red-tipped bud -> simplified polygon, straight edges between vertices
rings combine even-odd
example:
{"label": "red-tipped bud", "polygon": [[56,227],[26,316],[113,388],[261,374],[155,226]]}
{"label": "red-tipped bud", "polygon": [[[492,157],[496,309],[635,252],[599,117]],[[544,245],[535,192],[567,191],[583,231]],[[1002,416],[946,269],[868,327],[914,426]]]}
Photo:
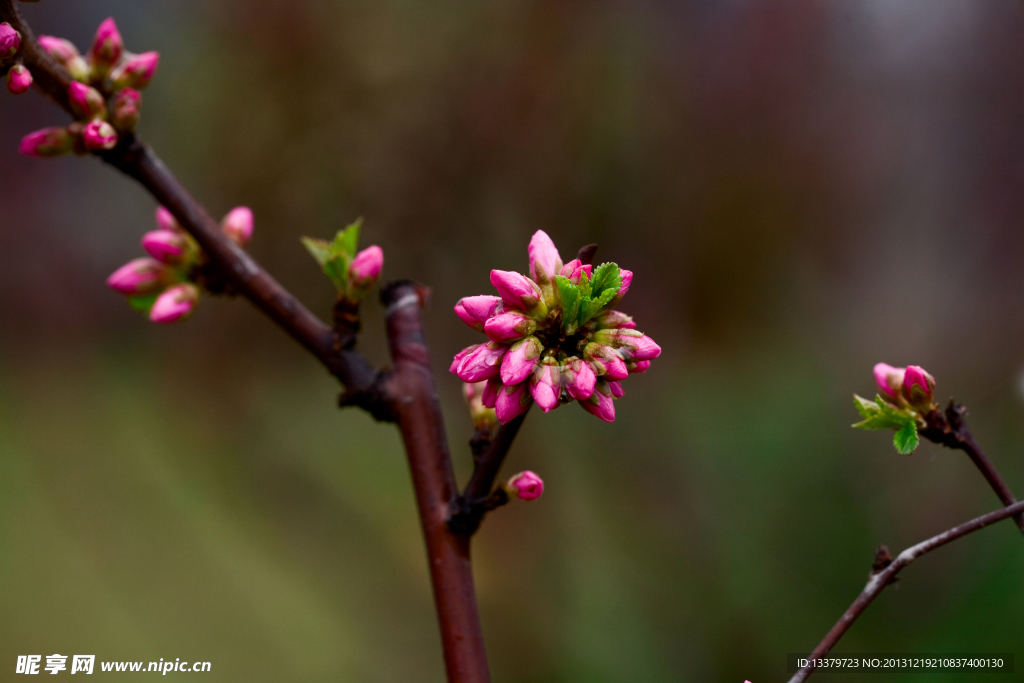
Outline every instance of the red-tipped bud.
{"label": "red-tipped bud", "polygon": [[0,59],[6,59],[14,56],[20,48],[21,42],[21,34],[6,22],[0,24]]}
{"label": "red-tipped bud", "polygon": [[383,251],[379,246],[373,245],[359,252],[351,262],[348,273],[349,283],[349,294],[357,298],[361,298],[375,286],[379,279],[384,263],[384,256]]}
{"label": "red-tipped bud", "polygon": [[493,377],[499,373],[501,362],[507,351],[507,346],[490,342],[479,346],[462,359],[456,371],[457,375],[465,382],[476,382]]}
{"label": "red-tipped bud", "polygon": [[907,367],[903,379],[902,391],[908,402],[915,407],[924,408],[932,404],[935,379],[921,367],[912,365]]}
{"label": "red-tipped bud", "polygon": [[163,230],[146,232],[141,241],[142,247],[155,259],[164,263],[176,265],[186,261],[190,255],[190,247],[188,238],[184,234]]}
{"label": "red-tipped bud", "polygon": [[591,397],[595,389],[597,378],[593,369],[589,363],[581,359],[574,357],[566,362],[563,368],[562,379],[567,392],[571,398],[578,400],[585,400]]}
{"label": "red-tipped bud", "polygon": [[49,157],[71,153],[74,148],[75,137],[65,128],[54,127],[33,132],[23,138],[19,149],[20,153],[28,156]]}
{"label": "red-tipped bud", "polygon": [[902,387],[904,378],[905,368],[897,368],[884,363],[879,363],[874,366],[873,372],[876,383],[882,394],[895,401]]}
{"label": "red-tipped bud", "polygon": [[519,384],[529,378],[535,367],[544,348],[543,344],[536,336],[530,336],[513,344],[502,361],[500,372],[500,376],[504,384],[509,385]]}
{"label": "red-tipped bud", "polygon": [[476,350],[482,345],[477,344],[465,348],[455,355],[448,371],[456,375],[459,366],[464,358],[471,353]]}
{"label": "red-tipped bud", "polygon": [[591,341],[584,349],[584,358],[591,362],[597,376],[603,376],[607,379],[620,380],[628,377],[628,371],[621,357],[611,347]]}
{"label": "red-tipped bud", "polygon": [[510,386],[506,385],[501,388],[495,401],[496,416],[501,424],[506,424],[513,419],[527,410],[533,400],[527,388],[529,383],[523,382],[517,385]]}
{"label": "red-tipped bud", "polygon": [[110,76],[115,90],[128,87],[140,90],[146,87],[152,79],[156,71],[159,61],[159,54],[155,52],[148,52],[143,54],[128,57],[112,71]]}
{"label": "red-tipped bud", "polygon": [[456,305],[454,309],[459,318],[468,325],[479,331],[484,331],[484,325],[496,312],[501,301],[499,297],[483,295],[462,298]]}
{"label": "red-tipped bud", "polygon": [[65,39],[52,36],[42,35],[38,37],[38,44],[65,69],[75,80],[84,81],[88,79],[89,71],[87,63],[74,45]]}
{"label": "red-tipped bud", "polygon": [[532,471],[524,471],[513,476],[504,483],[502,487],[510,497],[514,497],[526,501],[530,501],[538,499],[543,494],[544,488],[544,484],[542,479]]}
{"label": "red-tipped bud", "polygon": [[125,88],[116,95],[111,105],[111,119],[115,128],[122,132],[129,132],[135,129],[139,122],[141,110],[141,95],[137,90],[130,88]]}
{"label": "red-tipped bud", "polygon": [[98,119],[94,119],[84,126],[82,133],[82,140],[86,149],[92,151],[107,150],[112,149],[116,146],[118,139],[117,133],[111,125],[105,121]]}
{"label": "red-tipped bud", "polygon": [[651,361],[637,361],[627,364],[627,369],[629,373],[644,373],[649,369],[651,365]]}
{"label": "red-tipped bud", "polygon": [[530,390],[532,397],[545,413],[550,411],[559,406],[561,393],[561,378],[557,361],[553,358],[549,357],[540,361],[534,370],[530,383]]}
{"label": "red-tipped bud", "polygon": [[596,416],[606,422],[613,422],[615,418],[615,411],[613,395],[607,382],[599,382],[593,395],[587,401],[579,401],[579,404],[588,412]]}
{"label": "red-tipped bud", "polygon": [[610,310],[594,318],[595,328],[599,330],[620,328],[623,329],[635,329],[636,326],[631,316],[616,310]]}
{"label": "red-tipped bud", "polygon": [[121,267],[108,277],[106,284],[114,290],[127,295],[139,295],[148,294],[163,288],[169,275],[169,269],[163,264],[151,258],[138,258]]}
{"label": "red-tipped bud", "polygon": [[493,341],[504,342],[516,340],[533,333],[537,328],[536,321],[522,313],[516,312],[508,312],[493,316],[487,320],[484,326],[484,331]]}
{"label": "red-tipped bud", "polygon": [[592,337],[593,341],[609,346],[617,350],[619,356],[628,361],[652,360],[660,355],[662,349],[653,340],[635,329],[603,329],[594,333]]}
{"label": "red-tipped bud", "polygon": [[625,393],[619,381],[612,380],[607,382],[610,392],[613,398],[619,398],[624,397]]}
{"label": "red-tipped bud", "polygon": [[99,117],[105,117],[107,112],[105,100],[99,91],[83,83],[72,81],[68,87],[67,93],[70,106],[76,118],[83,120],[89,120]]}
{"label": "red-tipped bud", "polygon": [[192,315],[199,301],[201,291],[193,284],[180,284],[167,289],[155,301],[150,311],[150,321],[160,324],[168,324],[183,321]]}
{"label": "red-tipped bud", "polygon": [[574,284],[578,284],[582,273],[586,273],[588,278],[592,277],[592,270],[593,266],[590,264],[585,265],[578,259],[574,259],[565,265],[561,270],[560,274],[568,279]]}
{"label": "red-tipped bud", "polygon": [[490,281],[497,289],[504,303],[508,306],[524,312],[537,319],[543,319],[547,314],[547,307],[541,299],[542,295],[540,287],[530,279],[516,272],[509,271],[491,270]]}
{"label": "red-tipped bud", "polygon": [[484,388],[481,399],[483,405],[488,408],[495,408],[496,402],[503,385],[499,377],[493,377],[484,384]]}
{"label": "red-tipped bud", "polygon": [[155,217],[159,229],[174,232],[184,232],[177,220],[169,210],[162,206],[158,206],[155,211]]}
{"label": "red-tipped bud", "polygon": [[233,241],[240,246],[244,246],[251,240],[254,230],[254,216],[252,210],[248,207],[242,205],[231,210],[223,219],[221,223],[222,231]]}
{"label": "red-tipped bud", "polygon": [[33,78],[29,70],[21,64],[14,64],[7,73],[7,89],[13,94],[17,95],[22,94],[30,88],[33,82]]}
{"label": "red-tipped bud", "polygon": [[108,18],[100,24],[88,53],[88,58],[93,70],[93,74],[100,77],[105,76],[111,67],[119,61],[124,51],[123,41],[113,18]]}
{"label": "red-tipped bud", "polygon": [[529,268],[531,276],[538,283],[549,280],[559,273],[563,266],[562,260],[555,245],[549,236],[543,230],[538,230],[533,236],[528,247],[529,261]]}

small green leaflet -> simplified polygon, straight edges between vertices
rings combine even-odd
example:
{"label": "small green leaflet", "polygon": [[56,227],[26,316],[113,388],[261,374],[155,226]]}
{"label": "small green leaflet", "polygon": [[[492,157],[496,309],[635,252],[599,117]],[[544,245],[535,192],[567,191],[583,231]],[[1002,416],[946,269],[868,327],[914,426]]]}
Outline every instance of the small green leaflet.
{"label": "small green leaflet", "polygon": [[160,293],[156,292],[151,294],[143,295],[133,295],[128,297],[127,300],[130,306],[135,310],[146,313],[150,313],[149,312]]}
{"label": "small green leaflet", "polygon": [[610,303],[617,293],[621,285],[621,275],[619,267],[613,263],[604,263],[594,269],[592,278],[582,271],[577,286],[563,276],[555,276],[563,309],[563,328],[567,334],[573,334]]}
{"label": "small green leaflet", "polygon": [[361,224],[360,219],[343,230],[339,231],[332,242],[315,238],[303,237],[302,242],[312,256],[321,266],[325,274],[335,285],[339,291],[345,291],[348,284],[348,273],[349,265],[356,255]]}
{"label": "small green leaflet", "polygon": [[917,417],[913,412],[893,405],[883,399],[879,394],[874,402],[854,394],[854,403],[863,420],[853,425],[854,428],[872,430],[895,429],[894,442],[895,449],[902,454],[909,454],[915,451],[920,442],[917,430]]}
{"label": "small green leaflet", "polygon": [[602,296],[610,290],[612,293],[608,300],[610,300],[618,291],[621,285],[621,275],[619,267],[614,263],[609,263],[602,264],[593,270],[593,276],[591,279],[592,293],[592,297],[596,299]]}
{"label": "small green leaflet", "polygon": [[559,275],[554,278],[557,286],[563,310],[563,327],[567,334],[574,334],[578,326],[576,322],[578,315],[580,304],[580,292],[578,287],[570,282],[566,277]]}

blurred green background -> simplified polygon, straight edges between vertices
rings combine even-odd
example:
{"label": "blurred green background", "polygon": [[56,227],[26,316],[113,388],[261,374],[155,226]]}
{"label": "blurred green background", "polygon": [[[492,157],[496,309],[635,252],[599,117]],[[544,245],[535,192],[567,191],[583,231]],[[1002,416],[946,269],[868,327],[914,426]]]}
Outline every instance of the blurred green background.
{"label": "blurred green background", "polygon": [[[851,393],[873,394],[872,364],[922,364],[937,377],[940,397],[956,396],[972,409],[971,424],[1013,489],[1024,494],[1024,308],[1024,8],[997,0],[832,1],[502,0],[46,0],[21,7],[38,32],[68,37],[84,49],[101,19],[115,15],[130,50],[160,50],[161,70],[146,94],[141,133],[214,214],[247,203],[258,217],[252,253],[316,312],[328,313],[332,289],[297,241],[301,235],[326,236],[361,215],[365,241],[385,247],[385,277],[412,277],[434,287],[428,334],[460,480],[468,475],[470,422],[448,359],[477,338],[450,310],[460,296],[489,292],[489,269],[525,269],[528,236],[544,228],[569,256],[585,242],[637,274],[623,307],[665,350],[650,373],[629,379],[613,426],[572,407],[529,418],[505,470],[535,469],[548,484],[544,499],[503,509],[488,519],[474,546],[480,602],[495,682],[784,681],[786,652],[809,651],[862,588],[877,542],[897,550],[999,505],[966,456],[925,445],[910,458],[895,454],[888,434],[854,432]],[[10,679],[17,654],[96,653],[98,660],[211,660],[210,681],[443,681],[443,666],[409,477],[395,429],[333,406],[338,388],[314,360],[243,301],[207,299],[187,325],[156,329],[104,287],[105,276],[141,252],[137,241],[152,225],[153,202],[137,185],[93,159],[33,160],[15,152],[23,133],[68,119],[38,94],[3,96],[0,123],[0,679]],[[1013,652],[1024,655],[1024,542],[1005,522],[925,558],[871,608],[840,645],[843,652]],[[362,350],[384,364],[379,305],[368,305]],[[921,680],[920,676],[876,675],[871,680]]]}

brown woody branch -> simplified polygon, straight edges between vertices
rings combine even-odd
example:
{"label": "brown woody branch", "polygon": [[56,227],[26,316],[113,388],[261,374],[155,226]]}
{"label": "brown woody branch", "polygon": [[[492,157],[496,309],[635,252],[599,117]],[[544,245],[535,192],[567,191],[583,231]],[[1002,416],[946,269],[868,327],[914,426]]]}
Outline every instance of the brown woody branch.
{"label": "brown woody branch", "polygon": [[[869,581],[861,593],[832,628],[808,658],[812,661],[827,654],[868,606],[886,587],[894,582],[898,574],[919,557],[962,537],[1004,519],[1024,513],[1024,501],[987,514],[955,527],[904,550],[892,561],[884,560],[876,563]],[[813,672],[815,667],[810,664],[802,668],[790,679],[789,683],[803,683]]]}

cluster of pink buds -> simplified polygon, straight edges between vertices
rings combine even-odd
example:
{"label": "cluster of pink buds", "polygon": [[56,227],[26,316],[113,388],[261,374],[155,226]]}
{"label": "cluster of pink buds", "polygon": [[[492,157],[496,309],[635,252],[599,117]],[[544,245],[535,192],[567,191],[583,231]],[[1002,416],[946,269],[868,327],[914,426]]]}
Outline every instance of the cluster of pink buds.
{"label": "cluster of pink buds", "polygon": [[[166,324],[182,321],[191,316],[199,302],[203,288],[196,276],[197,271],[205,262],[205,256],[197,244],[167,209],[161,206],[156,209],[157,230],[147,232],[140,242],[149,256],[132,260],[113,273],[106,282],[109,287],[127,296],[130,306],[147,314],[152,322]],[[237,207],[227,214],[221,222],[222,231],[240,246],[244,246],[252,236],[254,224],[252,211],[246,207]]]}
{"label": "cluster of pink buds", "polygon": [[21,34],[8,23],[3,21],[0,25],[0,68],[7,70],[6,80],[8,90],[13,94],[21,94],[25,92],[31,87],[33,80],[31,72],[16,58],[21,46]]}
{"label": "cluster of pink buds", "polygon": [[[70,41],[52,36],[39,36],[39,45],[75,79],[68,86],[67,99],[76,121],[69,126],[44,129],[30,134],[22,140],[20,152],[32,156],[48,157],[70,153],[85,154],[114,148],[122,135],[132,132],[139,121],[141,105],[140,90],[148,85],[157,69],[159,53],[131,54],[124,49],[122,38],[113,19],[109,18],[101,23],[90,49],[84,57]],[[8,73],[8,87],[14,91],[11,81],[13,69]],[[27,75],[28,85],[32,75]]]}
{"label": "cluster of pink buds", "polygon": [[456,355],[449,369],[466,383],[486,382],[482,397],[483,406],[495,408],[498,420],[504,424],[525,411],[534,400],[546,412],[574,400],[595,416],[610,423],[615,417],[614,400],[624,395],[620,382],[632,373],[644,373],[662,350],[651,338],[636,330],[631,317],[614,309],[630,287],[633,273],[609,262],[593,268],[577,259],[564,264],[549,235],[538,230],[529,244],[529,269],[532,277],[509,271],[492,270],[490,280],[501,296],[474,296],[461,299],[455,306],[456,315],[473,328],[487,334],[491,341],[466,348]]}
{"label": "cluster of pink buds", "polygon": [[921,367],[912,365],[905,368],[897,368],[884,363],[879,363],[874,366],[873,372],[876,383],[885,398],[895,405],[900,406],[907,406],[920,410],[928,410],[933,402],[935,379]]}
{"label": "cluster of pink buds", "polygon": [[517,498],[521,500],[528,501],[536,500],[543,494],[544,488],[544,482],[538,475],[531,471],[524,471],[513,476],[501,484],[501,487],[510,498]]}

